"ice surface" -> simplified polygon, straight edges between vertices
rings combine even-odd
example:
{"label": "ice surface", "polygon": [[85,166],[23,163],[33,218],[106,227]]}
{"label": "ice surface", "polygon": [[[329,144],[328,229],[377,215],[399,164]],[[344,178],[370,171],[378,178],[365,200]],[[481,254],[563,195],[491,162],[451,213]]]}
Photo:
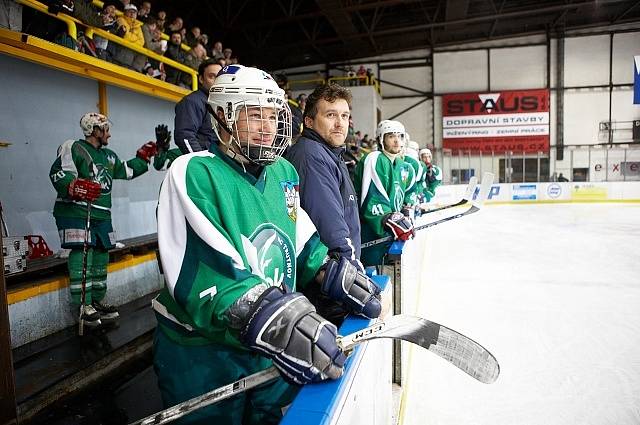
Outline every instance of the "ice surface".
{"label": "ice surface", "polygon": [[501,365],[501,375],[496,383],[488,385],[477,382],[442,360],[423,350],[406,346],[405,393],[401,424],[486,425],[640,425],[640,204],[545,204],[529,205],[487,206],[479,213],[429,230],[416,240],[412,252],[414,264],[403,265],[404,301],[403,313],[419,315],[456,329],[481,343],[497,357]]}

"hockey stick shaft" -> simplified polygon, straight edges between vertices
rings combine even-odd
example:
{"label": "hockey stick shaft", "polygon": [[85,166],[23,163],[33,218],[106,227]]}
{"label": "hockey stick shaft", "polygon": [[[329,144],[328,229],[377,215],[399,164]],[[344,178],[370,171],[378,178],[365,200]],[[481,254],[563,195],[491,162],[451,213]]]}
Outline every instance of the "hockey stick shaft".
{"label": "hockey stick shaft", "polygon": [[[480,191],[475,201],[474,199],[472,206],[463,212],[434,221],[414,228],[414,231],[420,230],[438,225],[479,211],[484,202],[487,198],[493,181],[494,175],[491,173],[484,173]],[[366,242],[361,245],[361,249],[367,248],[376,245],[394,240],[393,236],[388,236],[378,239]]]}
{"label": "hockey stick shaft", "polygon": [[88,255],[90,236],[91,203],[87,201],[87,216],[85,226],[85,231],[83,244],[82,265],[81,290],[81,301],[80,306],[78,332],[79,336],[83,336],[84,332],[84,323],[83,316],[85,311],[86,291],[86,282],[88,262]]}
{"label": "hockey stick shaft", "polygon": [[[454,365],[476,379],[484,383],[492,383],[497,379],[500,369],[497,361],[491,353],[475,341],[453,330],[422,318],[404,315],[395,315],[361,330],[338,338],[338,344],[343,351],[348,354],[360,343],[374,339],[389,338],[410,342],[428,350]],[[170,422],[196,410],[221,401],[277,378],[281,376],[275,366],[264,370],[181,403],[137,421],[129,425],[158,425]]]}

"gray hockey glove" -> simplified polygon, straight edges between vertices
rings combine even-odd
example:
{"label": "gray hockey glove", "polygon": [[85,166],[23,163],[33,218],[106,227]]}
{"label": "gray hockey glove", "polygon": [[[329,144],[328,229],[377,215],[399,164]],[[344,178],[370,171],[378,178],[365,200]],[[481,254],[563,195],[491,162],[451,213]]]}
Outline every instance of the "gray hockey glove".
{"label": "gray hockey glove", "polygon": [[240,334],[241,343],[271,358],[286,380],[296,384],[303,384],[341,377],[346,356],[337,345],[337,328],[316,313],[313,305],[300,293],[286,293],[277,287],[270,287],[256,301]]}
{"label": "gray hockey glove", "polygon": [[359,271],[345,256],[338,259],[330,259],[325,266],[325,274],[321,288],[321,292],[335,300],[341,302],[353,312],[369,318],[377,318],[381,311],[380,288],[364,274]]}

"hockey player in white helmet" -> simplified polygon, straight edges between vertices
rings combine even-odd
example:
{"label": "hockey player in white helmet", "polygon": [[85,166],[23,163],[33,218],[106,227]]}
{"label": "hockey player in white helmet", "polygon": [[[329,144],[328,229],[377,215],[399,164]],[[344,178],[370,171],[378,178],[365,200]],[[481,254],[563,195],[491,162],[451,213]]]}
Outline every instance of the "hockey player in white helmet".
{"label": "hockey player in white helmet", "polygon": [[[84,302],[86,307],[82,308],[81,320],[89,327],[99,326],[102,322],[116,320],[119,315],[116,308],[103,302],[107,289],[107,266],[109,257],[108,250],[115,246],[115,236],[111,220],[112,188],[114,179],[130,180],[147,172],[149,160],[157,153],[156,143],[148,142],[138,149],[135,157],[127,161],[122,161],[115,152],[105,146],[109,145],[111,123],[105,115],[91,111],[82,116],[79,122],[84,138],[77,140],[68,140],[58,148],[57,157],[50,170],[50,179],[57,193],[53,213],[60,235],[62,248],[71,249],[68,262],[72,311],[76,311],[81,304],[83,289],[82,281],[84,256],[86,256],[86,271],[84,289]],[[87,253],[83,250],[89,202],[91,206]]]}
{"label": "hockey player in white helmet", "polygon": [[354,311],[370,317],[378,316],[380,308],[378,295],[340,273],[332,259],[325,265],[327,249],[321,242],[309,217],[299,205],[298,176],[293,166],[280,156],[291,138],[291,117],[283,92],[268,73],[255,68],[231,64],[221,70],[210,90],[208,102],[214,115],[214,128],[220,139],[219,145],[213,143],[209,150],[179,157],[171,165],[161,189],[158,207],[158,240],[166,287],[153,303],[158,322],[154,345],[154,364],[165,405],[173,405],[275,365],[285,378],[184,416],[184,423],[251,424],[274,424],[280,421],[282,408],[291,402],[298,389],[296,385],[336,378],[341,375],[346,357],[336,342],[336,327],[317,314],[313,305],[298,291],[308,285],[321,284],[327,293],[342,301]]}
{"label": "hockey player in white helmet", "polygon": [[[401,157],[401,153],[404,143],[405,129],[401,122],[390,120],[384,120],[377,125],[376,137],[381,150],[369,153],[357,164],[355,175],[355,187],[359,194],[362,232],[362,243],[391,234],[398,240],[407,240],[413,236],[413,225],[409,219],[403,215],[401,211],[404,201],[404,185],[402,179],[403,161]],[[362,250],[361,260],[366,266],[382,264],[383,257],[391,244],[380,244]]]}
{"label": "hockey player in white helmet", "polygon": [[432,163],[432,155],[431,150],[427,148],[422,148],[419,152],[421,162],[424,164],[425,169],[423,183],[423,196],[424,202],[429,202],[435,195],[436,188],[442,184],[442,169]]}

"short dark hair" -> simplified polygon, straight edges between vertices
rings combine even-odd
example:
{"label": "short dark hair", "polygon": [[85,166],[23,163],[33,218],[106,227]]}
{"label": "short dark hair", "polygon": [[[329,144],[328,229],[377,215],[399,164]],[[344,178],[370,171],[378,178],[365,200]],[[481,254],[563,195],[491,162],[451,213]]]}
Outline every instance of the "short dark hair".
{"label": "short dark hair", "polygon": [[338,99],[344,99],[351,108],[352,95],[349,89],[346,88],[334,83],[319,85],[307,98],[304,114],[304,118],[309,117],[314,119],[318,111],[317,104],[321,99],[331,103],[335,102]]}
{"label": "short dark hair", "polygon": [[198,76],[204,76],[205,71],[208,66],[213,65],[219,65],[218,61],[214,59],[210,58],[205,60],[199,65],[198,70]]}

